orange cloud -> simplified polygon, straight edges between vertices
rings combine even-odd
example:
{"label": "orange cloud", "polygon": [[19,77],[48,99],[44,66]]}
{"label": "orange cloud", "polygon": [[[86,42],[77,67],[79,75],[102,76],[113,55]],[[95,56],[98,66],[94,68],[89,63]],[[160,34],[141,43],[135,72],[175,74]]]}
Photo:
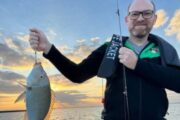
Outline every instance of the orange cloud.
{"label": "orange cloud", "polygon": [[165,31],[166,35],[170,36],[171,35],[176,35],[177,39],[180,40],[180,19],[179,21],[180,17],[180,9],[176,10],[176,11],[172,19],[171,19],[169,24],[166,30]]}
{"label": "orange cloud", "polygon": [[169,19],[166,14],[165,10],[161,9],[156,12],[157,16],[157,20],[155,25],[153,26],[156,28],[163,26],[168,20]]}
{"label": "orange cloud", "polygon": [[14,49],[18,49],[18,45],[17,47],[13,42],[13,39],[9,37],[10,38],[6,38],[5,40],[6,46],[7,44],[9,48]]}

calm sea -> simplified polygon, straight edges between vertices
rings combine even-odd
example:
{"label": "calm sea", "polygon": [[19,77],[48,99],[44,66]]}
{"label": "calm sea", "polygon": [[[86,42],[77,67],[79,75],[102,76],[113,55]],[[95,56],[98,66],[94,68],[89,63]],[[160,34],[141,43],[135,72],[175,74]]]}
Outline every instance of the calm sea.
{"label": "calm sea", "polygon": [[[55,109],[52,114],[51,119],[52,120],[101,120],[101,115],[102,107],[91,107],[87,108],[79,108],[63,109]],[[169,115],[166,116],[167,120],[180,120],[180,104],[170,104],[169,109]],[[0,120],[22,120],[24,112],[18,112],[16,113],[1,113],[0,116]]]}

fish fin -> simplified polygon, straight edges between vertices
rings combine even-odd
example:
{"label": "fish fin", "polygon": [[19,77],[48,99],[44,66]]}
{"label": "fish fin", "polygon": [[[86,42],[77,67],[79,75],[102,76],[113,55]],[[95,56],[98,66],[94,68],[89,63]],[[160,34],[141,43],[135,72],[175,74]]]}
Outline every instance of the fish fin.
{"label": "fish fin", "polygon": [[50,116],[52,112],[55,101],[55,94],[51,89],[51,101],[50,105],[49,110],[44,120],[50,120]]}
{"label": "fish fin", "polygon": [[22,100],[22,99],[26,99],[25,98],[26,91],[24,91],[24,92],[20,94],[17,98],[14,103],[16,103]]}
{"label": "fish fin", "polygon": [[19,82],[17,81],[18,84],[24,88],[29,89],[27,90],[31,90],[33,88],[31,87],[30,87],[21,82]]}
{"label": "fish fin", "polygon": [[28,120],[28,116],[26,111],[24,114],[24,116],[23,120]]}
{"label": "fish fin", "polygon": [[24,83],[17,81],[17,83],[21,86],[25,88],[27,88],[27,87]]}

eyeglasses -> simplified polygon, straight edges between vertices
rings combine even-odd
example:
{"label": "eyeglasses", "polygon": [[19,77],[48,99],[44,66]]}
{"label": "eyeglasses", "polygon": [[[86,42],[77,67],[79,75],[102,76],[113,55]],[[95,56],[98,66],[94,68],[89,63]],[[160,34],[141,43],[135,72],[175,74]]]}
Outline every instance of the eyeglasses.
{"label": "eyeglasses", "polygon": [[141,14],[143,15],[141,16],[145,19],[149,19],[154,15],[154,11],[152,10],[147,10],[143,11],[135,11],[129,12],[128,17],[129,15],[130,19],[134,20],[138,19]]}

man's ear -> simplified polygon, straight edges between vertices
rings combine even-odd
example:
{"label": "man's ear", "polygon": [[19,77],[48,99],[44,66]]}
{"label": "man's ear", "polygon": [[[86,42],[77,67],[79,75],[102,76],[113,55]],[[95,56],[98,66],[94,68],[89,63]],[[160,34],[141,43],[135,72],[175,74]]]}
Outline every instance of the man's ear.
{"label": "man's ear", "polygon": [[125,19],[125,23],[128,24],[128,16],[126,16]]}

